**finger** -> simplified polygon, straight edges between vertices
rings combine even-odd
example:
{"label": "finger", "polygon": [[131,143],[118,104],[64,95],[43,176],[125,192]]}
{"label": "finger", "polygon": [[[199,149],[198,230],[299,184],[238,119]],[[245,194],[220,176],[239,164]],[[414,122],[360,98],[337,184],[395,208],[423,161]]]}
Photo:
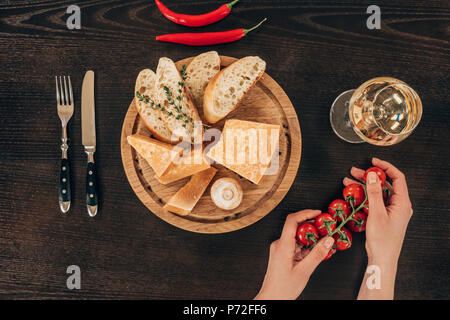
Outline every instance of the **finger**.
{"label": "finger", "polygon": [[309,277],[320,263],[322,262],[329,252],[332,247],[334,243],[334,239],[331,237],[323,237],[305,258],[294,267],[294,270],[308,276]]}
{"label": "finger", "polygon": [[373,158],[372,161],[373,165],[378,167],[385,171],[388,176],[392,179],[394,192],[405,198],[409,198],[407,185],[405,175],[401,171],[391,164],[389,162],[381,160],[377,158]]}
{"label": "finger", "polygon": [[343,180],[344,187],[345,186],[347,186],[353,184],[361,184],[361,183],[355,180],[345,177]]}
{"label": "finger", "polygon": [[315,217],[322,212],[319,210],[312,210],[308,209],[304,210],[298,212],[289,214],[286,219],[282,232],[280,239],[280,246],[284,249],[288,250],[293,253],[295,249],[296,239],[295,240],[296,233],[299,223],[303,222],[310,219]]}
{"label": "finger", "polygon": [[360,181],[363,181],[363,178],[365,171],[361,169],[354,167],[352,167],[350,172],[354,178],[355,178]]}
{"label": "finger", "polygon": [[386,209],[384,205],[381,183],[378,176],[375,172],[369,172],[367,176],[366,187],[367,185],[367,192],[368,200],[370,204],[370,215],[386,214]]}

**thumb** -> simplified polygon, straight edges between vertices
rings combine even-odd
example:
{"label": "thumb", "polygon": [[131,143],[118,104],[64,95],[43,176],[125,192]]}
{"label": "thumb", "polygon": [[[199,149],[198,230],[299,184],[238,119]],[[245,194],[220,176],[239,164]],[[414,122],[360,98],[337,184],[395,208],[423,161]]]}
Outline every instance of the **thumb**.
{"label": "thumb", "polygon": [[373,213],[374,214],[378,214],[386,210],[385,209],[383,198],[381,183],[376,173],[374,172],[369,172],[367,176],[366,187],[367,185],[367,192],[369,204],[369,214]]}
{"label": "thumb", "polygon": [[299,271],[310,276],[316,268],[324,259],[327,255],[331,249],[334,243],[334,239],[331,237],[325,237],[319,241],[310,252],[302,261],[297,264],[296,268],[300,269]]}

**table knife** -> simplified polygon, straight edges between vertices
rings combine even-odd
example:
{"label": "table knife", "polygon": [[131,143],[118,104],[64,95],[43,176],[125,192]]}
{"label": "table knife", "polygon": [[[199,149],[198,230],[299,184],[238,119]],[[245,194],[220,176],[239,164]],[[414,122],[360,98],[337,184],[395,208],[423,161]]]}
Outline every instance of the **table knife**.
{"label": "table knife", "polygon": [[90,70],[86,72],[83,80],[82,89],[82,106],[81,110],[82,130],[82,143],[84,146],[85,151],[87,155],[87,168],[86,191],[86,199],[87,209],[89,216],[93,217],[97,214],[98,206],[98,202],[96,180],[96,172],[94,156],[96,149],[95,111],[94,84],[95,75],[93,71]]}

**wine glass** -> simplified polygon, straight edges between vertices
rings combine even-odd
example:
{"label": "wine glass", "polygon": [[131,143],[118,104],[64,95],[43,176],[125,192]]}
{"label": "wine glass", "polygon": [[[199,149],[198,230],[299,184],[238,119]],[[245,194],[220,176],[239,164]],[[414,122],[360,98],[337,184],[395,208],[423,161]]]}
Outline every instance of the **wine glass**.
{"label": "wine glass", "polygon": [[408,137],[417,126],[420,121],[422,114],[422,104],[419,96],[412,88],[402,81],[389,77],[377,77],[365,82],[355,90],[348,90],[339,95],[333,103],[330,112],[330,121],[333,129],[337,136],[346,141],[352,143],[358,143],[367,142],[371,144],[382,146],[389,146],[398,143]]}

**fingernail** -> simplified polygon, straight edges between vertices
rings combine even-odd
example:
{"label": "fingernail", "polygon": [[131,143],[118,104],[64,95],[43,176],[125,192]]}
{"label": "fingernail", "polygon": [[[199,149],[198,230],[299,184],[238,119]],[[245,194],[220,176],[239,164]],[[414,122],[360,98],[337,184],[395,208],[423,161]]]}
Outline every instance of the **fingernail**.
{"label": "fingernail", "polygon": [[334,239],[332,237],[328,237],[327,240],[326,238],[324,244],[327,249],[331,249],[331,248],[334,243]]}
{"label": "fingernail", "polygon": [[367,183],[370,184],[374,184],[376,183],[378,178],[377,179],[377,174],[374,172],[369,172],[367,176],[367,181],[368,179]]}

